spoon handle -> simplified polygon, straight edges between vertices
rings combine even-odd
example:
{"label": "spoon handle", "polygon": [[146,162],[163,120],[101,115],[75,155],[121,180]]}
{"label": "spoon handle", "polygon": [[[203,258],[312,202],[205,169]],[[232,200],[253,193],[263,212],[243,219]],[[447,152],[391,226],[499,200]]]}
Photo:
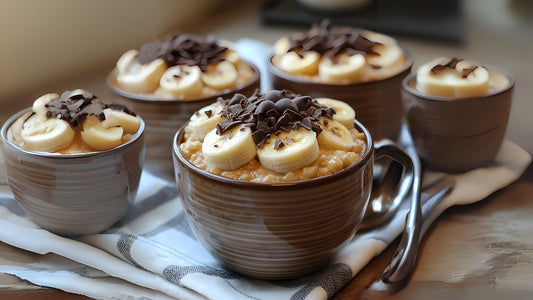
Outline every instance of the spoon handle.
{"label": "spoon handle", "polygon": [[421,230],[422,221],[420,200],[421,190],[421,179],[422,169],[420,160],[416,152],[412,138],[406,126],[402,131],[401,139],[405,147],[405,150],[412,160],[414,175],[410,195],[411,201],[410,210],[407,216],[405,228],[399,245],[390,263],[386,268],[380,279],[386,283],[392,283],[401,282],[405,280],[411,272],[416,261]]}

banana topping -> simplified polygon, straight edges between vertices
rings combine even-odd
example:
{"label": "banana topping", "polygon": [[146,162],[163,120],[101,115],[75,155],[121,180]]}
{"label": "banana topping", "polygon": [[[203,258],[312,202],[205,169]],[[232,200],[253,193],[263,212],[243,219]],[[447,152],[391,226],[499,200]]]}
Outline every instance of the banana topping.
{"label": "banana topping", "polygon": [[[79,89],[72,91],[66,91],[61,96],[57,94],[46,94],[35,100],[32,107],[33,113],[29,116],[23,116],[23,120],[15,122],[21,129],[14,128],[12,132],[21,135],[13,139],[18,146],[28,150],[46,152],[71,153],[96,151],[108,149],[118,146],[127,140],[126,135],[134,134],[140,128],[140,119],[133,113],[121,105],[107,105],[89,92]],[[80,143],[87,146],[78,149]]]}
{"label": "banana topping", "polygon": [[241,58],[238,52],[233,49],[233,44],[227,41],[221,40],[217,41],[211,38],[206,38],[189,34],[180,34],[169,36],[161,40],[145,44],[138,50],[130,50],[124,53],[116,64],[117,75],[116,80],[117,86],[125,91],[132,93],[148,94],[158,97],[175,99],[192,98],[205,95],[209,95],[227,89],[236,88],[238,84],[245,84],[251,77],[251,68]]}
{"label": "banana topping", "polygon": [[188,125],[189,139],[203,142],[201,149],[206,165],[211,169],[236,170],[256,159],[262,167],[277,173],[285,173],[297,170],[313,164],[321,153],[319,149],[352,152],[356,145],[353,134],[358,133],[354,128],[355,112],[349,105],[337,100],[325,98],[313,99],[307,96],[300,96],[286,90],[281,91],[273,90],[261,95],[255,95],[249,98],[237,93],[230,99],[221,99],[217,102],[203,108],[192,116]]}
{"label": "banana topping", "polygon": [[306,76],[318,82],[343,84],[368,81],[384,78],[397,74],[406,64],[406,56],[395,40],[382,34],[347,27],[333,26],[326,20],[319,24],[314,24],[308,31],[296,33],[289,37],[283,37],[274,44],[274,56],[271,62],[282,71],[294,75]]}
{"label": "banana topping", "polygon": [[434,96],[445,97],[452,97],[457,98],[479,96],[486,94],[489,88],[489,81],[490,77],[487,69],[471,61],[455,58],[438,58],[420,67],[417,72],[416,83],[416,88],[422,93]]}

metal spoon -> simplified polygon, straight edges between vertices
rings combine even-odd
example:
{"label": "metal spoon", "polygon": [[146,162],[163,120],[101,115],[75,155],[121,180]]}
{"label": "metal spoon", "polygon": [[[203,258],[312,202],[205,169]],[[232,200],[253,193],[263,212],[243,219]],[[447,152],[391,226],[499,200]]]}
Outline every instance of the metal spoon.
{"label": "metal spoon", "polygon": [[372,187],[370,199],[361,225],[358,231],[363,231],[378,227],[388,221],[396,213],[402,202],[406,197],[410,188],[410,183],[407,181],[400,182],[403,175],[403,167],[397,162],[389,158],[385,157],[375,161]]}

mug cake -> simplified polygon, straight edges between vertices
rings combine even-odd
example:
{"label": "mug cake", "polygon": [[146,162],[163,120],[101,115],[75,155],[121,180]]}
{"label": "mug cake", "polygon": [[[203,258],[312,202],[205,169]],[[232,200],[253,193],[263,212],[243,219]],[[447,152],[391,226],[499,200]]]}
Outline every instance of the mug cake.
{"label": "mug cake", "polygon": [[[248,97],[238,94],[228,98],[222,98],[194,113],[188,122],[175,135],[173,151],[176,181],[187,219],[198,240],[222,265],[245,275],[263,279],[276,280],[295,278],[306,275],[330,262],[351,239],[360,225],[370,196],[374,157],[390,156],[402,162],[410,160],[407,155],[391,143],[375,146],[368,130],[356,119],[354,110],[344,102],[328,98],[314,98],[284,90],[273,90]],[[402,164],[411,174],[413,166]]]}
{"label": "mug cake", "polygon": [[270,72],[273,78],[274,89],[289,89],[295,92],[316,97],[328,97],[346,102],[358,112],[357,118],[371,131],[375,139],[388,138],[394,139],[400,131],[403,115],[403,110],[400,93],[401,81],[409,73],[412,61],[406,49],[392,37],[379,33],[357,28],[335,26],[326,21],[319,24],[315,24],[308,30],[280,38],[273,47],[274,52],[270,59]]}
{"label": "mug cake", "polygon": [[61,95],[53,93],[44,95],[35,100],[32,106],[13,115],[3,126],[1,132],[3,153],[8,184],[15,198],[27,216],[40,227],[61,235],[80,235],[97,233],[109,228],[125,214],[136,195],[144,160],[144,121],[132,111],[123,106],[115,104],[107,104],[87,90],[64,91]]}
{"label": "mug cake", "polygon": [[421,65],[417,72],[404,79],[402,87],[403,102],[406,110],[406,120],[411,131],[417,152],[428,167],[445,172],[464,172],[490,163],[498,153],[504,138],[510,112],[514,80],[512,76],[503,70],[481,64],[472,60],[459,58],[440,57]]}
{"label": "mug cake", "polygon": [[172,137],[176,129],[186,122],[192,113],[214,101],[219,97],[231,97],[235,92],[249,96],[260,87],[258,69],[242,59],[231,43],[223,40],[189,34],[177,34],[142,45],[139,50],[133,49],[125,52],[118,60],[115,67],[108,76],[107,83],[116,96],[113,101],[127,106],[139,113],[147,123],[146,132],[147,161],[151,170],[161,175],[172,174],[171,161]]}

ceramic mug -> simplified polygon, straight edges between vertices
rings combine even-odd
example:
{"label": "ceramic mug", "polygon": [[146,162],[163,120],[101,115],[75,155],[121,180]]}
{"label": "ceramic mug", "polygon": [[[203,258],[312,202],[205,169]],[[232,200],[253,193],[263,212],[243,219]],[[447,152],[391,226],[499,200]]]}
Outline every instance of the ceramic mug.
{"label": "ceramic mug", "polygon": [[239,273],[256,278],[275,280],[295,278],[305,275],[327,264],[351,240],[361,223],[371,192],[374,160],[386,156],[401,162],[405,169],[403,180],[412,181],[412,162],[407,154],[390,141],[376,146],[367,129],[355,120],[355,128],[366,135],[366,146],[359,160],[346,168],[334,174],[307,180],[279,183],[263,183],[231,179],[210,173],[195,166],[184,157],[179,146],[184,139],[184,126],[175,134],[173,151],[176,180],[182,203],[189,223],[198,240],[222,265]]}
{"label": "ceramic mug", "polygon": [[65,154],[31,151],[20,148],[9,141],[8,132],[9,128],[19,118],[33,109],[29,108],[14,115],[6,121],[1,130],[2,148],[8,184],[15,198],[28,217],[39,226],[52,232],[63,235],[82,235],[100,232],[110,227],[124,216],[136,196],[144,160],[144,134],[145,124],[142,118],[139,128],[130,141],[110,149],[96,152],[72,154]]}
{"label": "ceramic mug", "polygon": [[487,164],[493,161],[499,150],[503,141],[510,113],[512,96],[515,83],[514,78],[507,72],[488,67],[491,76],[501,76],[500,80],[508,80],[507,86],[501,90],[482,96],[462,98],[454,98],[430,96],[419,92],[416,88],[416,73],[405,78],[402,84],[402,98],[406,113],[406,120],[413,138],[415,147],[421,159],[428,167],[436,170],[454,173],[467,171]]}

